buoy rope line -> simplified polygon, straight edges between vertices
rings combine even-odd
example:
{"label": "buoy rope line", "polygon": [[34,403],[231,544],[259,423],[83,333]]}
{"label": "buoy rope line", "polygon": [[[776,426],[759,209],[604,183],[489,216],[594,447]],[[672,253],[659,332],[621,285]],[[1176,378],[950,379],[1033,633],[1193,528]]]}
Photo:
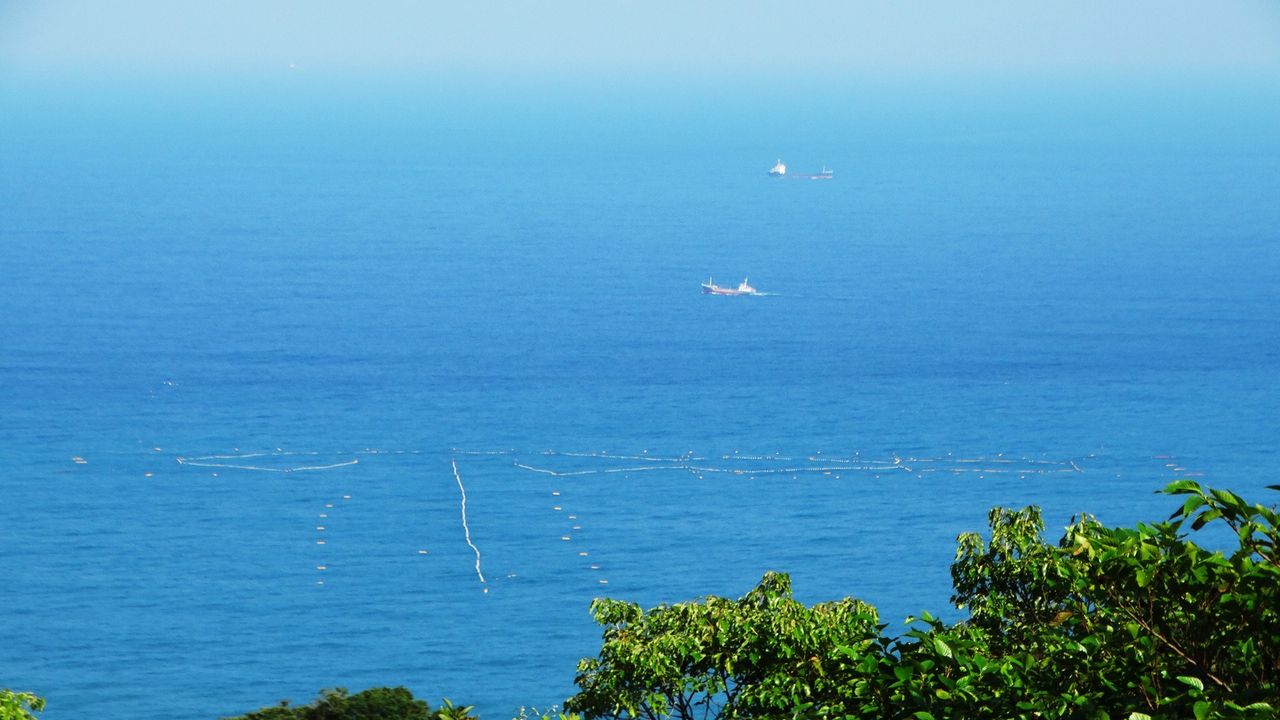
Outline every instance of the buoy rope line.
{"label": "buoy rope line", "polygon": [[595,453],[558,451],[554,450],[546,450],[541,453],[548,456],[556,456],[588,458],[646,461],[651,462],[675,462],[682,463],[694,460],[703,460],[706,458],[694,457],[692,453],[681,456],[620,455],[610,454],[606,452]]}
{"label": "buoy rope line", "polygon": [[[1029,461],[1021,468],[999,467],[972,467],[985,461],[979,458],[963,460],[896,458],[894,464],[875,464],[864,461],[824,458],[821,462],[829,464],[777,467],[741,467],[704,465],[685,463],[673,465],[565,470],[539,467],[516,461],[512,465],[523,470],[555,477],[565,477],[661,471],[687,471],[695,474],[772,475],[828,474],[846,472],[902,472],[921,475],[928,473],[977,473],[1035,475],[1046,475],[1060,473],[1084,473],[1083,469],[1072,459],[1065,462],[1049,461]],[[912,466],[917,462],[944,463],[951,462],[965,466],[940,467],[936,466],[919,468]],[[1015,460],[994,460],[989,464],[1011,464],[1019,462]],[[816,463],[819,458],[809,458]],[[790,459],[778,457],[774,460]]]}
{"label": "buoy rope line", "polygon": [[275,467],[229,462],[215,462],[230,460],[250,460],[256,458],[337,456],[381,455],[421,455],[425,452],[421,450],[391,450],[366,448],[361,450],[324,452],[318,451],[286,451],[282,450],[227,454],[213,454],[193,457],[177,456],[176,461],[182,465],[197,467],[246,470],[264,472],[286,473],[325,470],[351,466],[359,464],[358,458],[333,463],[288,467]]}
{"label": "buoy rope line", "polygon": [[451,458],[451,464],[454,477],[460,490],[461,498],[461,523],[464,530],[464,537],[467,545],[471,547],[475,554],[475,570],[479,579],[482,584],[486,583],[481,567],[481,552],[471,539],[467,518],[467,495],[458,468],[455,458]]}
{"label": "buoy rope line", "polygon": [[348,461],[322,465],[303,466],[282,468],[228,463],[214,463],[201,461],[209,458],[189,458],[178,457],[176,461],[180,464],[196,467],[231,469],[237,469],[266,472],[285,473],[326,470],[355,465],[359,463],[358,459],[353,459]]}
{"label": "buoy rope line", "polygon": [[651,466],[616,468],[611,468],[599,470],[564,471],[560,472],[532,466],[518,462],[512,464],[518,468],[559,477],[566,477],[597,474],[622,473],[681,470],[689,469],[688,465],[662,466]]}
{"label": "buoy rope line", "polygon": [[[644,462],[645,466],[569,469],[538,467],[516,459],[525,454],[515,449],[489,450],[468,450],[453,448],[449,452],[456,471],[456,457],[460,455],[476,457],[512,457],[514,467],[527,471],[557,477],[566,477],[663,471],[685,471],[695,474],[714,473],[740,475],[803,474],[845,472],[903,472],[922,475],[928,473],[979,473],[1033,475],[1085,472],[1073,458],[1063,461],[1027,458],[991,457],[892,457],[892,462],[861,457],[858,453],[848,458],[822,456],[821,452],[804,458],[810,465],[779,467],[775,465],[744,467],[735,465],[741,462],[764,463],[794,462],[795,458],[779,455],[720,455],[719,462],[735,464],[729,466],[711,465],[691,451],[679,456],[621,454],[544,450],[537,453],[543,456],[590,460]],[[435,451],[415,449],[397,450],[366,448],[361,450],[337,452],[303,451],[263,451],[233,454],[215,454],[175,458],[179,464],[196,467],[286,473],[330,470],[360,464],[358,458],[329,463],[282,467],[242,462],[259,458],[380,455],[431,455]]]}

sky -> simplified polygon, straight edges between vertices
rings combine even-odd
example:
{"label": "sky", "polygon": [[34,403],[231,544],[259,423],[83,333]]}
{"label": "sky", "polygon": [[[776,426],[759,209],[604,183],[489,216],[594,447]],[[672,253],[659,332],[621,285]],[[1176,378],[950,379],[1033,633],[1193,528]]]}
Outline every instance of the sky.
{"label": "sky", "polygon": [[324,73],[377,76],[465,73],[564,76],[599,74],[626,77],[702,76],[725,78],[854,74],[859,76],[1096,73],[1280,77],[1280,2],[1269,0],[1036,0],[970,0],[966,2],[860,2],[853,0],[762,2],[754,0],[508,0],[340,2],[329,0],[226,0],[219,2],[182,2],[178,0],[0,0],[0,73],[47,75],[217,74]]}

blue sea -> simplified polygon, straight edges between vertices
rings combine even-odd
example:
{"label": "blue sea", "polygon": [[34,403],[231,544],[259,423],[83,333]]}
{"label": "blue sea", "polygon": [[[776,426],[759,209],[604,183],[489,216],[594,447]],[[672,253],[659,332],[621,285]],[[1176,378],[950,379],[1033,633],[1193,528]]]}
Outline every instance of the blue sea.
{"label": "blue sea", "polygon": [[[47,696],[46,719],[221,718],[335,686],[406,685],[423,698],[473,704],[486,720],[569,697],[577,661],[600,647],[587,605],[600,595],[650,604],[748,592],[766,570],[787,570],[804,602],[856,596],[876,605],[893,629],[925,609],[951,619],[949,566],[958,532],[983,529],[991,506],[1043,506],[1052,539],[1081,511],[1117,525],[1164,518],[1176,505],[1154,491],[1183,476],[1273,503],[1280,408],[1280,95],[1269,87],[1135,83],[648,87],[389,82],[337,85],[308,77],[184,85],[141,79],[127,86],[6,80],[0,109],[0,684]],[[699,283],[737,284],[746,276],[762,297],[703,296]],[[832,167],[833,180],[767,177],[779,157],[797,174]]]}

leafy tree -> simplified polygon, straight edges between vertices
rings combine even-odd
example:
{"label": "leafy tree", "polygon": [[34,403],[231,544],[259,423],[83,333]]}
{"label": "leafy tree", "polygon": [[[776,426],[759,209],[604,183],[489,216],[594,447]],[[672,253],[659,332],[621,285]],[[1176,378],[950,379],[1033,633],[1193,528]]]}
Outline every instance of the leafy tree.
{"label": "leafy tree", "polygon": [[45,704],[45,700],[29,692],[21,692],[0,688],[0,720],[36,720],[35,712],[43,711]]}
{"label": "leafy tree", "polygon": [[1070,565],[1058,550],[1043,541],[1044,522],[1039,508],[1029,507],[1021,510],[994,508],[988,514],[991,537],[989,543],[976,533],[964,533],[957,538],[958,550],[951,571],[955,593],[951,599],[957,607],[970,610],[969,624],[986,632],[993,642],[1007,649],[1023,647],[1039,638],[1045,625],[1058,625],[1068,617],[1067,601],[1072,589]]}
{"label": "leafy tree", "polygon": [[413,698],[410,691],[402,687],[376,687],[351,695],[343,688],[322,691],[319,698],[306,706],[291,707],[288,701],[283,701],[277,706],[264,708],[230,720],[468,720],[470,708],[457,708],[447,701],[445,707],[433,713],[425,701]]}
{"label": "leafy tree", "polygon": [[849,599],[807,607],[793,599],[788,575],[768,572],[755,589],[736,601],[714,596],[699,602],[664,605],[645,611],[633,603],[599,598],[590,606],[596,621],[605,627],[601,655],[579,662],[577,681],[581,691],[566,703],[566,708],[593,717],[634,718],[772,717],[808,711],[829,697],[839,697],[852,658],[873,657],[881,650],[879,621],[874,609],[862,602]]}
{"label": "leafy tree", "polygon": [[[1057,547],[1042,542],[1039,511],[992,511],[990,543],[962,535],[954,569],[957,603],[970,609],[970,620],[950,628],[934,622],[894,645],[900,665],[925,656],[947,670],[936,677],[919,676],[912,699],[930,717],[1205,718],[1273,718],[1280,702],[1280,565],[1277,561],[1278,519],[1276,510],[1247,502],[1229,491],[1203,489],[1192,481],[1179,481],[1163,491],[1186,499],[1166,522],[1110,529],[1087,515],[1071,525]],[[1227,525],[1236,547],[1214,552],[1192,541],[1185,531],[1198,532],[1211,523]],[[958,678],[965,682],[965,694],[951,693],[947,684]],[[946,703],[926,703],[929,688]],[[952,653],[935,652],[944,643]]]}
{"label": "leafy tree", "polygon": [[[1077,601],[1072,626],[1099,639],[1099,656],[1119,687],[1105,690],[1139,695],[1147,709],[1174,716],[1203,718],[1215,712],[1231,718],[1238,708],[1275,715],[1270,706],[1280,707],[1280,615],[1280,518],[1275,509],[1248,503],[1232,492],[1205,488],[1190,480],[1169,485],[1164,492],[1185,497],[1183,505],[1164,522],[1130,528],[1106,528],[1090,517],[1069,528],[1062,544],[1075,562]],[[1199,531],[1211,522],[1230,528],[1236,547],[1212,552],[1185,538],[1184,528]]]}
{"label": "leafy tree", "polygon": [[[953,571],[956,604],[969,610],[969,619],[950,626],[925,613],[902,637],[886,638],[872,608],[852,599],[806,607],[792,599],[787,576],[768,573],[757,588],[737,602],[716,597],[644,611],[632,603],[597,599],[591,610],[605,629],[600,656],[579,663],[578,694],[567,705],[593,718],[825,717],[929,720],[989,718],[1260,720],[1280,716],[1280,521],[1275,509],[1248,503],[1233,493],[1180,480],[1163,491],[1185,499],[1167,521],[1112,529],[1085,515],[1073,523],[1056,546],[1045,542],[1039,509],[992,510],[989,541],[973,533],[960,536]],[[1189,538],[1210,524],[1228,528],[1235,547],[1210,551]]]}

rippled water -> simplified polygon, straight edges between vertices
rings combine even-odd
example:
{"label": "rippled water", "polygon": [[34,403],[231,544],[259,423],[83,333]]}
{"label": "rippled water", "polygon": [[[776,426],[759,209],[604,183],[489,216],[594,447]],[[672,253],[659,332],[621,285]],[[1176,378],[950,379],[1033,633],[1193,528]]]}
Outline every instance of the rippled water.
{"label": "rippled water", "polygon": [[[25,113],[4,143],[0,337],[0,498],[0,682],[48,696],[47,718],[218,717],[338,685],[405,684],[433,702],[446,695],[500,719],[520,705],[557,703],[571,692],[575,660],[599,647],[586,605],[601,593],[654,604],[712,593],[740,596],[768,569],[788,569],[806,602],[854,594],[876,604],[890,623],[922,610],[946,611],[954,534],[981,527],[992,504],[1042,504],[1053,529],[1084,509],[1116,524],[1163,517],[1172,505],[1151,491],[1186,474],[1260,496],[1271,476],[1280,418],[1280,203],[1273,105],[1217,109],[1152,101],[1114,110],[1010,100],[928,113],[923,101],[882,110],[856,97],[779,112],[747,99],[657,111],[642,102],[618,108],[396,105],[403,113],[281,99],[270,113],[164,105],[155,112]],[[697,291],[708,275],[729,283],[746,276],[770,297],[712,298]],[[832,181],[772,180],[763,173],[779,153],[795,168],[835,167]],[[651,457],[693,457],[662,471],[602,472],[654,465]]]}

